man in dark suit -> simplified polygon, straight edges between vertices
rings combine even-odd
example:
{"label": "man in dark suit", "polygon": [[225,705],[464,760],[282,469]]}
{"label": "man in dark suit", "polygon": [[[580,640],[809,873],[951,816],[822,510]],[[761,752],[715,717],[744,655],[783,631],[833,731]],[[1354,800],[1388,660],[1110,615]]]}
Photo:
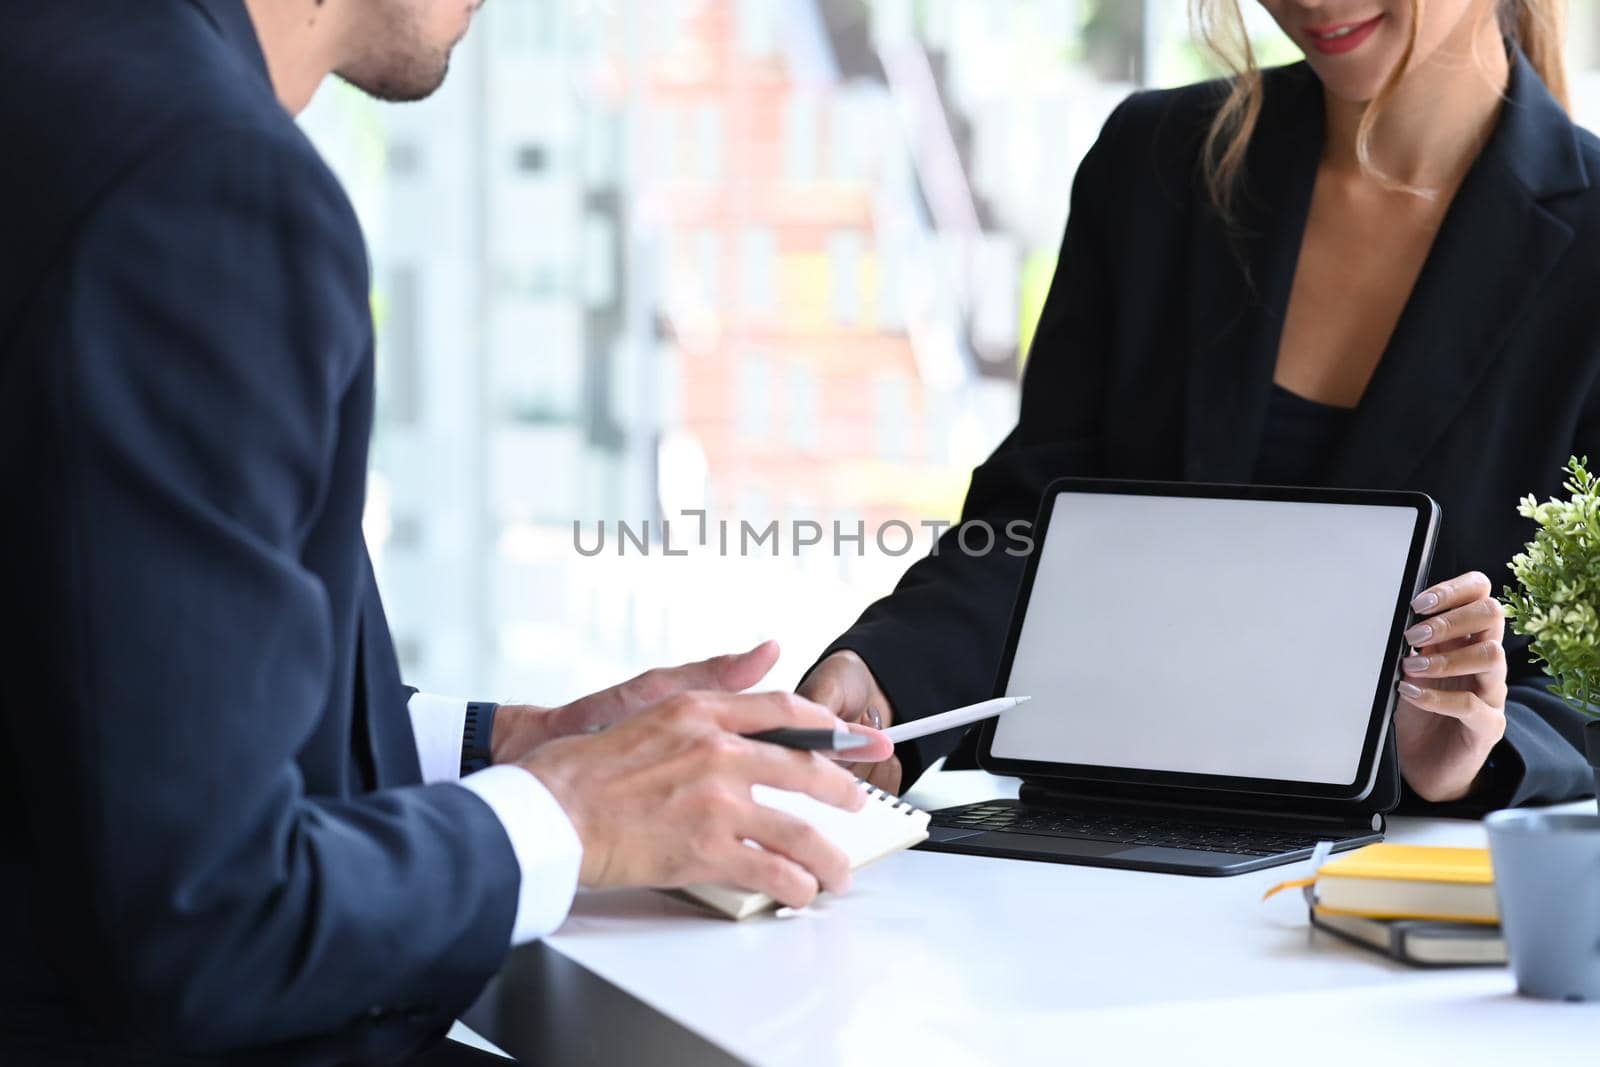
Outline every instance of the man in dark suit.
{"label": "man in dark suit", "polygon": [[0,599],[12,617],[0,693],[0,1062],[141,1062],[395,1062],[438,1038],[516,943],[539,937],[562,921],[576,885],[678,885],[709,879],[737,881],[798,905],[848,880],[845,857],[802,823],[751,803],[749,784],[762,781],[852,808],[862,802],[853,778],[828,761],[737,736],[782,725],[832,726],[827,711],[785,694],[734,696],[770,668],[775,648],[654,673],[561,709],[461,704],[413,694],[402,686],[360,530],[374,379],[367,268],[358,224],[340,187],[291,120],[330,71],[385,99],[418,99],[436,88],[476,6],[466,0],[24,0],[9,6],[0,48],[0,202],[7,217],[0,249]]}

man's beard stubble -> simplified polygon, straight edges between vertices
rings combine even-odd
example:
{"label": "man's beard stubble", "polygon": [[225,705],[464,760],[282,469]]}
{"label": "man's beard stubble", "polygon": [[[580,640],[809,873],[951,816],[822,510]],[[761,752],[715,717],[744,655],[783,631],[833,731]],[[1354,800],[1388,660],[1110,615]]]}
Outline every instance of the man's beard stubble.
{"label": "man's beard stubble", "polygon": [[418,102],[429,97],[441,87],[448,73],[449,59],[448,54],[433,68],[415,66],[402,71],[384,71],[375,76],[343,71],[336,72],[340,78],[366,94],[379,100],[394,103]]}
{"label": "man's beard stubble", "polygon": [[386,9],[374,20],[382,29],[358,58],[335,72],[340,78],[366,94],[383,101],[401,103],[424,100],[439,89],[448,74],[451,54],[464,35],[443,48],[427,44],[415,13],[405,0],[389,0],[379,7]]}

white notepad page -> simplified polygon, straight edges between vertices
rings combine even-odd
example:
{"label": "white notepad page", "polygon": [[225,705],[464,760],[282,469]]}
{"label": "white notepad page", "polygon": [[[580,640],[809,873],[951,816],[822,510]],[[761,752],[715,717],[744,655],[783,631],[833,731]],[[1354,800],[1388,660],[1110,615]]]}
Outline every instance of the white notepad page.
{"label": "white notepad page", "polygon": [[[754,785],[751,794],[758,803],[794,816],[810,824],[847,854],[852,871],[926,839],[930,815],[864,782],[860,784],[868,799],[864,807],[854,813],[820,802],[805,794]],[[702,885],[686,888],[685,894],[738,920],[773,906],[776,902],[765,894],[728,886]]]}

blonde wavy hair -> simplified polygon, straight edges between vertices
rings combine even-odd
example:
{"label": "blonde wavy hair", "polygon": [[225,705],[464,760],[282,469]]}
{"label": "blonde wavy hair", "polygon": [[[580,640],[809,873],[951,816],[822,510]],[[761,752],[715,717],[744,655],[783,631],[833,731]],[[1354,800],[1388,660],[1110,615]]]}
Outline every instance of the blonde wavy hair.
{"label": "blonde wavy hair", "polygon": [[[1239,0],[1191,0],[1191,19],[1199,40],[1221,61],[1229,73],[1228,92],[1211,125],[1203,150],[1204,178],[1210,198],[1223,217],[1232,218],[1235,192],[1250,142],[1262,109],[1264,90],[1262,74],[1248,36]],[[1498,14],[1503,32],[1519,46],[1555,98],[1565,107],[1570,106],[1563,52],[1567,0],[1499,0]],[[1392,98],[1412,60],[1426,0],[1412,0],[1411,36],[1401,59],[1364,114],[1357,134],[1357,154],[1362,170],[1388,186],[1427,195],[1429,191],[1405,186],[1390,180],[1373,162],[1371,147],[1372,132],[1383,109]]]}

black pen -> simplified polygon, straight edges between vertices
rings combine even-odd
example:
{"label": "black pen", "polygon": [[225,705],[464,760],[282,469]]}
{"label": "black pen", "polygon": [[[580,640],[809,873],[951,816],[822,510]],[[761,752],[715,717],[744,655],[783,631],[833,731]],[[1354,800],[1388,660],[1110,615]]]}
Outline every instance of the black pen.
{"label": "black pen", "polygon": [[840,727],[832,730],[814,729],[782,728],[742,735],[749,739],[777,745],[792,749],[811,751],[845,752],[872,745],[871,739]]}

